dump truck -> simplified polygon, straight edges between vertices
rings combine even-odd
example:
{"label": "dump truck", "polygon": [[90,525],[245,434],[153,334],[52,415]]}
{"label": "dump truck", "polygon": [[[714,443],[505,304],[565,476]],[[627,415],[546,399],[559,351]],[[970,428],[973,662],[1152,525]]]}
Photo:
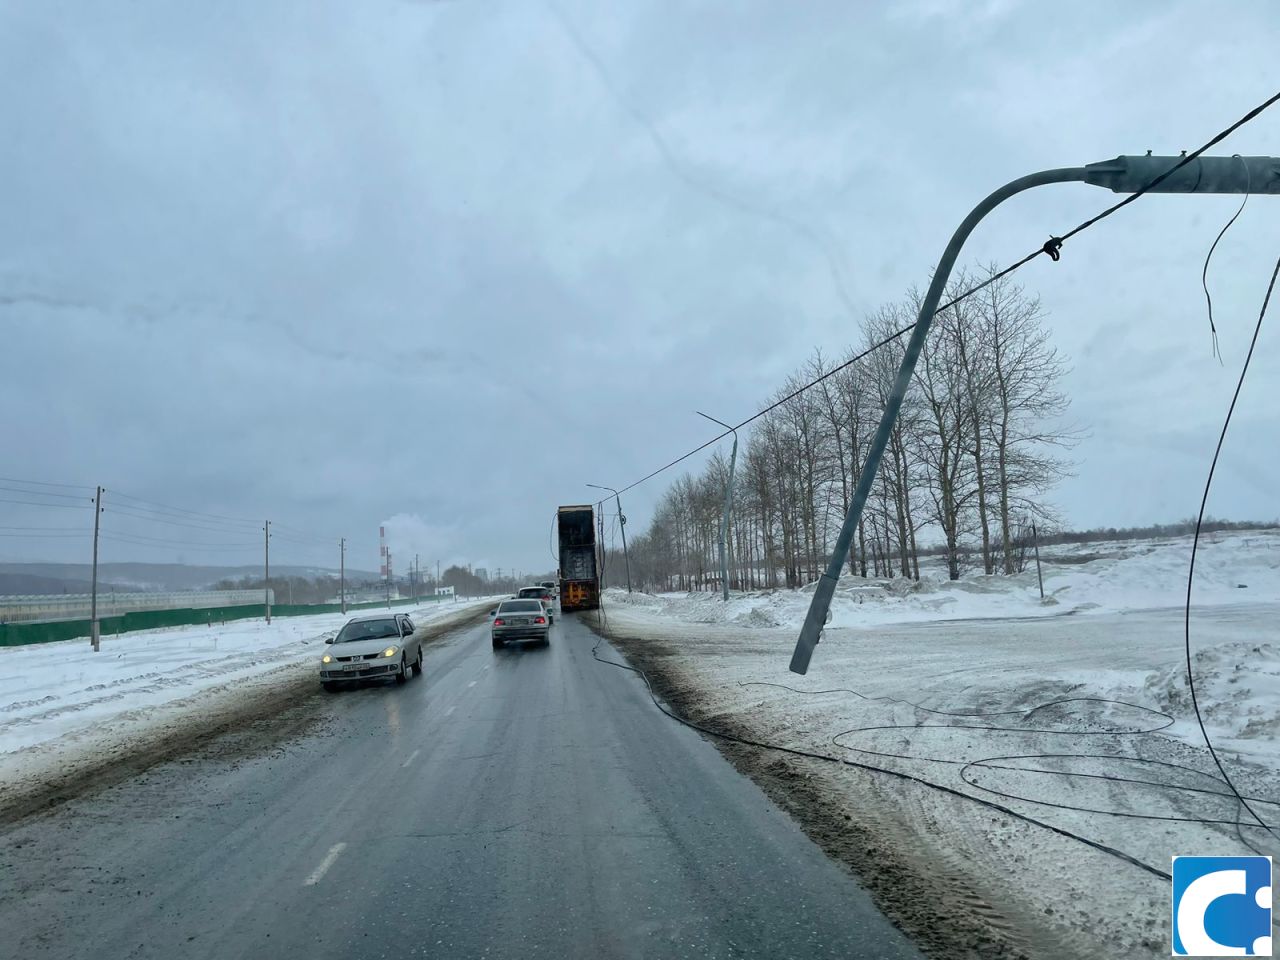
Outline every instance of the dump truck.
{"label": "dump truck", "polygon": [[558,516],[560,606],[562,611],[599,609],[600,588],[597,564],[595,519],[592,505],[568,505],[559,507]]}

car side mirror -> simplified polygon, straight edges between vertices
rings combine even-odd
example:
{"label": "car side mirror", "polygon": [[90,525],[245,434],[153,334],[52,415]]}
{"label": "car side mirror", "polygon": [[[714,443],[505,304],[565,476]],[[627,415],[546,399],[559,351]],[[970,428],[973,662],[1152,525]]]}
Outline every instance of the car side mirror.
{"label": "car side mirror", "polygon": [[336,641],[334,637],[326,637],[324,641],[325,644],[332,644]]}
{"label": "car side mirror", "polygon": [[493,617],[495,616],[497,611],[495,610],[491,610],[487,613],[489,617]]}

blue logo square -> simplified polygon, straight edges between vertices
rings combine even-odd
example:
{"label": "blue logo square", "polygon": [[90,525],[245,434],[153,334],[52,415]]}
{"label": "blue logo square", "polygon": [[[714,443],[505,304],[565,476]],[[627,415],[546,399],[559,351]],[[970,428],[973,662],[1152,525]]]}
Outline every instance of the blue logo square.
{"label": "blue logo square", "polygon": [[1210,957],[1237,956],[1272,957],[1272,862],[1270,857],[1257,856],[1235,857],[1200,857],[1182,856],[1173,858],[1172,881],[1172,955]]}

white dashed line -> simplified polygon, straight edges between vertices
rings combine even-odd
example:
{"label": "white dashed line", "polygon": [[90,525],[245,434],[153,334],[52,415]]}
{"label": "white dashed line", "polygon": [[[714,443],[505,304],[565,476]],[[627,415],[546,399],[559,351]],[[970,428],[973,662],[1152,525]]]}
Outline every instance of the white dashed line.
{"label": "white dashed line", "polygon": [[421,750],[414,750],[409,756],[402,764],[402,768],[408,767],[419,754]]}
{"label": "white dashed line", "polygon": [[332,846],[317,868],[304,880],[304,885],[314,885],[321,880],[345,848],[346,842],[341,842]]}
{"label": "white dashed line", "polygon": [[468,688],[472,688],[476,685],[478,681],[474,680],[468,684]]}
{"label": "white dashed line", "polygon": [[456,706],[450,706],[447,710],[445,715],[447,716],[452,714],[456,708]]}

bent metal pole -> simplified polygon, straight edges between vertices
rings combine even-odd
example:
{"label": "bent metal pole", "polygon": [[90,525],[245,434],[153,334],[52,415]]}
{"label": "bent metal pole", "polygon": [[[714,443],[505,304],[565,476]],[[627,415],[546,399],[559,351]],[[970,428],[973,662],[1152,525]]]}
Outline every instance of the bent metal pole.
{"label": "bent metal pole", "polygon": [[859,478],[848,513],[833,548],[828,567],[818,582],[789,666],[792,673],[805,674],[826,619],[832,597],[887,443],[909,385],[917,361],[942,294],[960,250],[968,236],[985,215],[1006,199],[1022,191],[1044,184],[1084,180],[1086,168],[1076,167],[1044,171],[1014,180],[991,194],[968,215],[953,235],[940,260],[925,298]]}
{"label": "bent metal pole", "polygon": [[1280,194],[1280,159],[1273,157],[1215,157],[1194,155],[1189,157],[1123,156],[1081,167],[1051,169],[1021,177],[996,190],[974,208],[954,233],[937,266],[858,481],[850,508],[833,549],[828,568],[818,582],[790,664],[791,672],[805,675],[828,613],[832,596],[882,457],[935,312],[959,252],[972,230],[989,212],[1005,200],[1025,190],[1052,183],[1083,182],[1119,193]]}

